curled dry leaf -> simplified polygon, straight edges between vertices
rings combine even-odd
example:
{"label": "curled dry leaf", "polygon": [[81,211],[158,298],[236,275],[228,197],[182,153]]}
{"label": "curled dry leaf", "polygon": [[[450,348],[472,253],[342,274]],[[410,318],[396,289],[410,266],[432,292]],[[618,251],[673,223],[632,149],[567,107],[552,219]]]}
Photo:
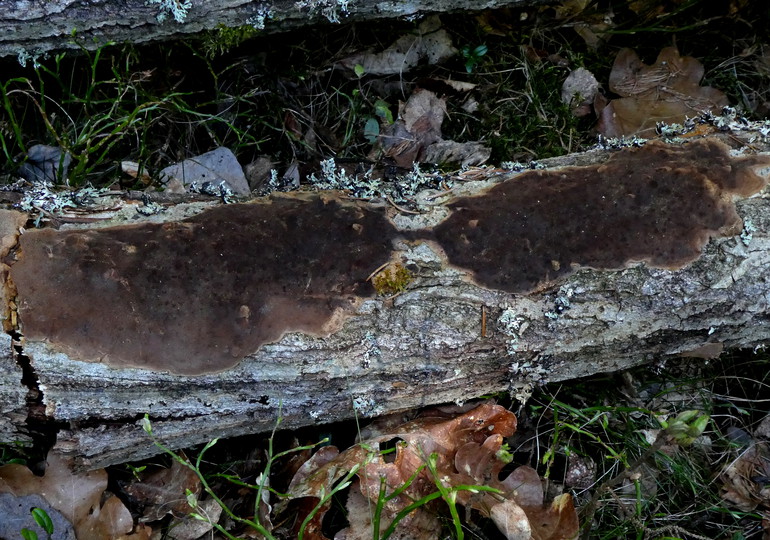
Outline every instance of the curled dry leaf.
{"label": "curled dry leaf", "polygon": [[435,92],[422,88],[417,88],[405,103],[399,107],[398,119],[392,124],[385,127],[379,140],[379,144],[385,156],[391,159],[397,166],[406,169],[411,168],[414,162],[442,163],[461,163],[463,167],[483,164],[489,157],[492,150],[478,142],[470,142],[460,143],[442,139],[441,127],[446,113],[446,100],[437,96]]}
{"label": "curled dry leaf", "polygon": [[195,540],[201,538],[210,533],[213,528],[213,524],[218,522],[223,509],[215,499],[207,499],[199,502],[196,512],[199,516],[203,516],[207,519],[202,520],[191,515],[187,515],[181,518],[176,518],[172,520],[168,534],[169,538],[175,540]]}
{"label": "curled dry leaf", "polygon": [[763,482],[756,481],[770,477],[770,448],[765,442],[759,442],[751,445],[734,460],[726,466],[722,473],[721,478],[723,482],[722,493],[722,498],[732,506],[742,511],[751,512],[761,504],[770,508],[770,488]]}
{"label": "curled dry leaf", "polygon": [[532,530],[527,516],[523,509],[512,499],[507,499],[502,502],[493,506],[489,513],[491,518],[499,530],[505,535],[507,540],[529,540],[532,536]]}
{"label": "curled dry leaf", "polygon": [[186,515],[193,510],[188,504],[186,496],[187,489],[197,496],[201,491],[201,483],[194,471],[174,460],[170,468],[161,468],[151,472],[138,481],[134,481],[125,488],[126,493],[140,506],[144,508],[141,521],[148,522],[159,520],[169,513],[178,517]]}
{"label": "curled dry leaf", "polygon": [[596,97],[599,92],[599,84],[594,75],[589,71],[581,67],[570,72],[562,86],[561,95],[561,99],[564,104],[571,107],[573,115],[579,117],[590,114],[592,105],[596,99]]}
{"label": "curled dry leaf", "polygon": [[698,86],[704,74],[704,67],[696,58],[680,55],[676,47],[668,47],[661,50],[655,63],[651,65],[644,64],[632,49],[622,49],[617,55],[609,79],[610,90],[623,97],[612,101],[602,110],[597,128],[599,132],[608,137],[635,135],[648,137],[654,135],[657,122],[682,123],[686,116],[694,117],[705,111],[716,112],[728,104],[725,94],[715,88]]}
{"label": "curled dry leaf", "polygon": [[392,75],[407,72],[424,60],[429,64],[437,64],[451,57],[457,53],[457,49],[452,45],[451,37],[447,31],[440,27],[441,23],[436,15],[428,18],[420,24],[416,32],[404,35],[399,38],[386,49],[378,53],[370,52],[358,53],[340,61],[339,65],[354,72],[360,71],[362,75]]}
{"label": "curled dry leaf", "polygon": [[461,143],[449,140],[443,140],[436,142],[428,147],[423,158],[425,162],[438,164],[449,163],[459,163],[462,168],[481,165],[486,162],[489,158],[491,154],[491,149],[480,142],[473,141]]}
{"label": "curled dry leaf", "polygon": [[34,494],[38,494],[42,496],[71,523],[78,538],[102,538],[139,540],[149,538],[151,531],[148,527],[140,527],[133,533],[133,519],[129,511],[116,496],[111,495],[101,504],[107,485],[107,472],[103,469],[81,473],[73,473],[73,460],[51,453],[47,456],[47,467],[43,476],[35,476],[26,466],[11,464],[0,467],[0,492],[13,494],[18,497]]}
{"label": "curled dry leaf", "polygon": [[[414,502],[437,491],[436,482],[451,490],[462,485],[490,486],[501,491],[497,494],[475,490],[459,489],[455,491],[456,501],[493,519],[508,538],[527,538],[555,540],[574,538],[578,530],[576,514],[569,495],[562,496],[549,506],[544,506],[541,481],[536,472],[528,467],[519,467],[503,481],[499,480],[500,471],[510,461],[503,445],[506,438],[516,431],[516,417],[507,409],[491,403],[485,403],[469,411],[451,416],[435,409],[414,420],[380,433],[329,460],[331,454],[321,456],[315,464],[309,463],[298,472],[289,489],[290,497],[317,496],[323,489],[326,493],[344,473],[359,465],[358,482],[349,500],[351,514],[366,504],[375,505],[379,499],[383,488],[386,499],[380,519],[380,532],[389,526],[401,510]],[[424,505],[415,509],[398,522],[396,534],[404,538],[432,538],[430,531],[435,531],[434,506]],[[351,519],[349,527],[337,536],[344,539],[372,538],[371,521],[367,519]],[[435,477],[425,465],[432,454],[435,462]],[[394,450],[389,453],[381,453],[384,446]]]}
{"label": "curled dry leaf", "polygon": [[288,491],[292,499],[303,498],[297,512],[298,516],[292,532],[298,535],[300,526],[307,515],[316,510],[314,515],[307,524],[304,533],[304,538],[311,540],[325,540],[322,530],[323,519],[330,506],[329,502],[317,509],[320,499],[336,482],[365,457],[365,453],[362,448],[356,446],[341,454],[335,446],[326,446],[321,448],[300,466],[290,483]]}
{"label": "curled dry leaf", "polygon": [[425,148],[441,139],[441,127],[446,111],[446,101],[429,90],[417,88],[399,110],[398,120],[384,130],[380,142],[385,155],[390,158],[401,168],[411,168],[413,163],[421,161]]}

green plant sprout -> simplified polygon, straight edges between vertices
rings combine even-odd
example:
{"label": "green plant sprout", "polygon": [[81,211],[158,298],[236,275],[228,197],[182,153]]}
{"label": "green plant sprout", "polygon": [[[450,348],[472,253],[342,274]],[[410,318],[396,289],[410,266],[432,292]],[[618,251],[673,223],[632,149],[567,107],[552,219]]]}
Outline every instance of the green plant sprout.
{"label": "green plant sprout", "polygon": [[477,65],[481,62],[483,57],[487,54],[488,50],[487,45],[483,44],[471,49],[471,45],[466,45],[461,49],[461,53],[465,60],[465,68],[467,73],[471,73]]}
{"label": "green plant sprout", "polygon": [[[51,538],[54,532],[54,526],[52,520],[44,509],[37,507],[33,507],[30,512],[36,524],[47,534],[47,538]],[[38,540],[38,536],[36,532],[26,528],[22,528],[20,532],[21,535],[24,540]]]}

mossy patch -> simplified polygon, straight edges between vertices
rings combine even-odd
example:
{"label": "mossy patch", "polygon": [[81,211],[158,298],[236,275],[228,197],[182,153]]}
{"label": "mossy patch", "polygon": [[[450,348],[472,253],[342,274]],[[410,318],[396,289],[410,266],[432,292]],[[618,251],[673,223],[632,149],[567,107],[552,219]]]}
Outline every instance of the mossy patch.
{"label": "mossy patch", "polygon": [[372,279],[372,284],[378,295],[385,296],[390,296],[405,291],[408,285],[413,281],[414,277],[410,271],[400,264],[394,264],[385,267],[376,275]]}

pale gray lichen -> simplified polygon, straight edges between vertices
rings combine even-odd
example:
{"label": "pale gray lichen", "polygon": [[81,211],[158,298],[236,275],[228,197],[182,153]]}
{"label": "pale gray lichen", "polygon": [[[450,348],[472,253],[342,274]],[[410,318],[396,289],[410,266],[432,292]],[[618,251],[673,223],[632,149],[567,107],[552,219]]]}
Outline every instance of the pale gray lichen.
{"label": "pale gray lichen", "polygon": [[28,61],[31,61],[34,69],[38,69],[40,66],[39,60],[46,57],[47,55],[37,52],[31,53],[25,49],[21,48],[18,53],[17,60],[22,67],[26,67]]}
{"label": "pale gray lichen", "polygon": [[520,172],[526,170],[541,170],[546,168],[545,165],[535,160],[533,160],[526,164],[516,161],[506,161],[501,163],[501,168],[507,170],[514,172]]}
{"label": "pale gray lichen", "polygon": [[507,353],[513,356],[519,349],[519,341],[521,336],[529,326],[529,321],[524,317],[516,314],[514,310],[510,308],[505,308],[498,319],[498,327],[501,332],[510,338],[506,343]]}
{"label": "pale gray lichen", "polygon": [[149,217],[149,216],[156,215],[160,213],[165,212],[167,208],[155,202],[150,200],[146,194],[143,194],[142,199],[142,205],[136,207],[136,211],[141,215]]}
{"label": "pale gray lichen", "polygon": [[372,167],[362,175],[349,175],[345,169],[337,166],[333,157],[320,162],[321,169],[320,176],[316,176],[314,172],[308,179],[316,188],[325,190],[329,189],[334,190],[349,190],[355,197],[362,198],[374,198],[381,195],[382,182],[379,179],[371,178]]}
{"label": "pale gray lichen", "polygon": [[757,229],[750,218],[746,217],[743,222],[743,228],[740,234],[740,239],[743,244],[748,247],[751,242],[753,238],[753,233],[757,231]]}
{"label": "pale gray lichen", "polygon": [[97,205],[97,198],[107,193],[107,188],[95,188],[89,184],[76,190],[63,190],[55,191],[50,183],[42,182],[35,182],[30,187],[23,189],[22,199],[15,205],[21,210],[36,216],[35,225],[39,225],[41,218],[45,215],[59,215],[69,208],[92,208]]}
{"label": "pale gray lichen", "polygon": [[188,13],[188,11],[192,6],[192,0],[146,0],[146,5],[158,4],[160,9],[156,19],[161,23],[165,21],[170,13],[177,23],[183,23]]}
{"label": "pale gray lichen", "polygon": [[609,150],[613,150],[634,147],[640,147],[647,143],[649,139],[642,138],[635,136],[628,138],[624,136],[607,138],[599,134],[597,144],[592,148],[596,149]]}
{"label": "pale gray lichen", "polygon": [[515,172],[519,172],[524,170],[527,168],[526,164],[516,161],[505,161],[500,164],[500,166],[502,169]]}
{"label": "pale gray lichen", "polygon": [[383,411],[382,407],[378,405],[372,398],[361,396],[355,396],[352,401],[353,407],[356,412],[366,416],[376,416],[382,413]]}
{"label": "pale gray lichen", "polygon": [[531,397],[534,392],[535,386],[531,383],[516,383],[510,390],[510,395],[520,403],[523,404],[527,402]]}
{"label": "pale gray lichen", "polygon": [[678,140],[680,136],[687,134],[696,129],[698,123],[697,119],[686,117],[683,123],[676,123],[656,122],[656,133],[666,140],[671,139]]}
{"label": "pale gray lichen", "polygon": [[570,300],[574,294],[574,289],[562,286],[559,290],[554,302],[554,308],[544,313],[544,317],[556,321],[562,313],[571,308]]}
{"label": "pale gray lichen", "polygon": [[380,359],[382,352],[377,342],[377,338],[373,332],[369,331],[364,335],[363,343],[366,349],[363,355],[362,368],[369,368],[372,359]]}
{"label": "pale gray lichen", "polygon": [[[727,106],[722,109],[721,114],[717,115],[708,111],[702,113],[697,119],[698,122],[712,125],[722,132],[737,132],[756,133],[763,141],[767,141],[770,136],[770,120],[767,119],[755,121],[751,121],[738,113],[737,109]],[[749,144],[756,140],[756,136],[754,136],[748,140]]]}
{"label": "pale gray lichen", "polygon": [[299,0],[295,2],[295,6],[300,9],[308,9],[311,15],[318,11],[331,22],[336,23],[340,23],[340,14],[347,15],[349,11],[349,0]]}
{"label": "pale gray lichen", "polygon": [[521,362],[517,361],[511,363],[508,368],[512,376],[511,383],[509,389],[510,395],[522,403],[527,402],[536,387],[541,386],[547,382],[548,371],[544,366],[545,359],[539,356],[529,361],[525,361]]}
{"label": "pale gray lichen", "polygon": [[260,196],[266,196],[273,192],[288,192],[296,189],[295,180],[289,176],[279,177],[278,171],[275,169],[270,169],[270,177],[257,188],[255,193]]}
{"label": "pale gray lichen", "polygon": [[223,181],[220,181],[218,185],[208,181],[202,183],[200,188],[195,181],[188,186],[187,191],[191,193],[198,193],[206,195],[215,196],[220,198],[223,204],[233,203],[232,198],[234,194],[230,187]]}
{"label": "pale gray lichen", "polygon": [[318,176],[314,173],[307,179],[316,189],[327,190],[344,190],[350,192],[351,196],[364,199],[382,198],[389,198],[397,204],[405,204],[413,202],[413,197],[419,192],[426,189],[437,189],[441,187],[451,187],[451,182],[446,178],[438,174],[422,172],[418,163],[414,163],[411,171],[392,182],[372,177],[373,167],[362,173],[350,174],[343,168],[338,166],[333,158],[329,158],[320,162],[321,170]]}
{"label": "pale gray lichen", "polygon": [[247,23],[257,30],[265,30],[266,20],[273,17],[273,13],[271,9],[264,6],[260,6],[257,10],[255,14],[250,17],[246,21]]}

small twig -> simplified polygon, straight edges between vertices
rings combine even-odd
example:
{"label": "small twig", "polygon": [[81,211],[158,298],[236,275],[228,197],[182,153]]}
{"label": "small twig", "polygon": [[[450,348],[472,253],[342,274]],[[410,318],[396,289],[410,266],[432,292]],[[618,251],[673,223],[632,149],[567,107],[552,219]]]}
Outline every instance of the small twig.
{"label": "small twig", "polygon": [[377,268],[367,277],[365,281],[369,281],[382,270],[387,267],[390,263],[390,261],[384,263]]}
{"label": "small twig", "polygon": [[427,196],[426,199],[432,201],[444,196],[451,195],[452,193],[453,188],[450,188],[442,192],[431,196]]}
{"label": "small twig", "polygon": [[481,337],[486,339],[487,335],[487,317],[486,310],[485,306],[482,305],[481,326]]}
{"label": "small twig", "polygon": [[395,203],[389,195],[385,195],[386,200],[395,208],[401,212],[403,213],[417,215],[423,214],[423,212],[409,210],[402,207]]}

